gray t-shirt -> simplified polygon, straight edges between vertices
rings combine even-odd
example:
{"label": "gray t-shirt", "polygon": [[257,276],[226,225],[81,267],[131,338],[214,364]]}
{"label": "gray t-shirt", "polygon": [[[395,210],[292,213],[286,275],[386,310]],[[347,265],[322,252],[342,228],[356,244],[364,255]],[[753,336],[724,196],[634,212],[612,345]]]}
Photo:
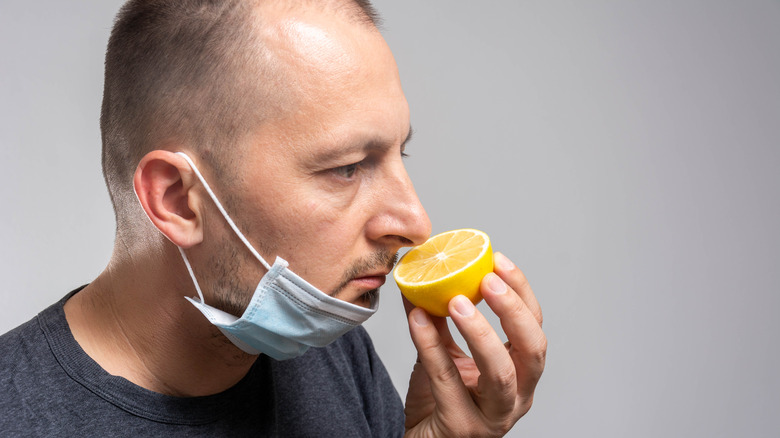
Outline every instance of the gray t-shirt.
{"label": "gray t-shirt", "polygon": [[340,437],[401,436],[404,430],[403,405],[365,330],[359,326],[324,348],[311,348],[300,358],[279,362],[261,354],[245,378],[225,392],[211,396],[188,398],[171,397],[144,389],[123,378],[108,374],[82,350],[71,334],[63,310],[63,304],[76,290],[45,310],[33,319],[0,337],[0,436],[101,436],[187,436],[230,436]]}

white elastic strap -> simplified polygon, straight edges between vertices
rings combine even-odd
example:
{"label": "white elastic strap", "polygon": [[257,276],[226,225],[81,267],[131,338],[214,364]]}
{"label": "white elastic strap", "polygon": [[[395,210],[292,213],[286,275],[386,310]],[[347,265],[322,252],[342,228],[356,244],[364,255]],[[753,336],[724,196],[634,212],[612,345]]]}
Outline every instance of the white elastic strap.
{"label": "white elastic strap", "polygon": [[[233,230],[250,251],[263,265],[268,271],[271,267],[259,254],[240,231],[229,216],[204,178],[201,174],[192,160],[184,152],[176,152],[180,155],[189,163],[192,169],[223,216]],[[188,269],[192,270],[187,262]],[[199,295],[201,291],[198,289]],[[200,299],[203,299],[202,294]]]}
{"label": "white elastic strap", "polygon": [[194,274],[194,272],[186,255],[181,247],[177,247],[179,250],[192,280],[199,296],[202,304],[205,304],[205,300],[201,290]]}

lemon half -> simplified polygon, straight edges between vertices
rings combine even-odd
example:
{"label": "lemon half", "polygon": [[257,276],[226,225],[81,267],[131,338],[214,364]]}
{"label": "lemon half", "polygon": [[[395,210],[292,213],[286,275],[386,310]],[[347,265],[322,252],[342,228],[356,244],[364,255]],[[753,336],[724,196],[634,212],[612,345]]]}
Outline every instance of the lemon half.
{"label": "lemon half", "polygon": [[413,304],[424,309],[434,316],[449,316],[448,303],[455,295],[464,295],[476,305],[482,298],[479,288],[482,278],[493,270],[493,253],[489,238],[484,232],[473,229],[459,229],[442,233],[432,237],[420,246],[415,247],[405,254],[396,266],[393,276],[403,295]]}

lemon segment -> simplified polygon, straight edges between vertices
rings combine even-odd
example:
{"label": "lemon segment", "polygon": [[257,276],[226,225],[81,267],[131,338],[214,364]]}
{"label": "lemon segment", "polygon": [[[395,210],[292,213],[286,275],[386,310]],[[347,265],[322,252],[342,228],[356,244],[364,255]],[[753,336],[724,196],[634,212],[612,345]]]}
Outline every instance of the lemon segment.
{"label": "lemon segment", "polygon": [[432,237],[421,245],[413,248],[403,256],[394,270],[394,278],[404,296],[413,304],[424,309],[434,316],[450,316],[447,306],[451,298],[457,295],[464,295],[476,304],[482,299],[479,286],[483,277],[488,273],[493,271],[493,253],[489,238],[484,232],[472,229],[460,229],[442,233]]}

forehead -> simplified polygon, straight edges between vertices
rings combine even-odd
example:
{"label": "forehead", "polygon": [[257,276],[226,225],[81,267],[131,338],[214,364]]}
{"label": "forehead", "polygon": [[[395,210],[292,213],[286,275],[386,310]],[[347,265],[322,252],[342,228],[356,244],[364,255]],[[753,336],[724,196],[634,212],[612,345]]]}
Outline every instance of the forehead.
{"label": "forehead", "polygon": [[377,29],[349,19],[341,14],[328,9],[302,8],[271,8],[261,15],[259,26],[262,42],[265,47],[265,62],[271,67],[269,72],[278,77],[275,83],[278,92],[301,98],[311,97],[312,93],[364,84],[370,86],[381,80],[387,84],[398,81],[397,66],[388,46]]}
{"label": "forehead", "polygon": [[275,100],[286,103],[269,115],[258,133],[260,142],[271,141],[275,146],[284,145],[288,151],[305,148],[327,147],[327,145],[361,142],[401,143],[409,131],[409,117],[408,106],[401,87],[396,64],[389,47],[376,29],[348,20],[334,12],[309,9],[299,10],[272,10],[260,18],[265,22],[260,28],[268,64],[272,66],[274,77],[272,81],[273,92],[280,96]]}

